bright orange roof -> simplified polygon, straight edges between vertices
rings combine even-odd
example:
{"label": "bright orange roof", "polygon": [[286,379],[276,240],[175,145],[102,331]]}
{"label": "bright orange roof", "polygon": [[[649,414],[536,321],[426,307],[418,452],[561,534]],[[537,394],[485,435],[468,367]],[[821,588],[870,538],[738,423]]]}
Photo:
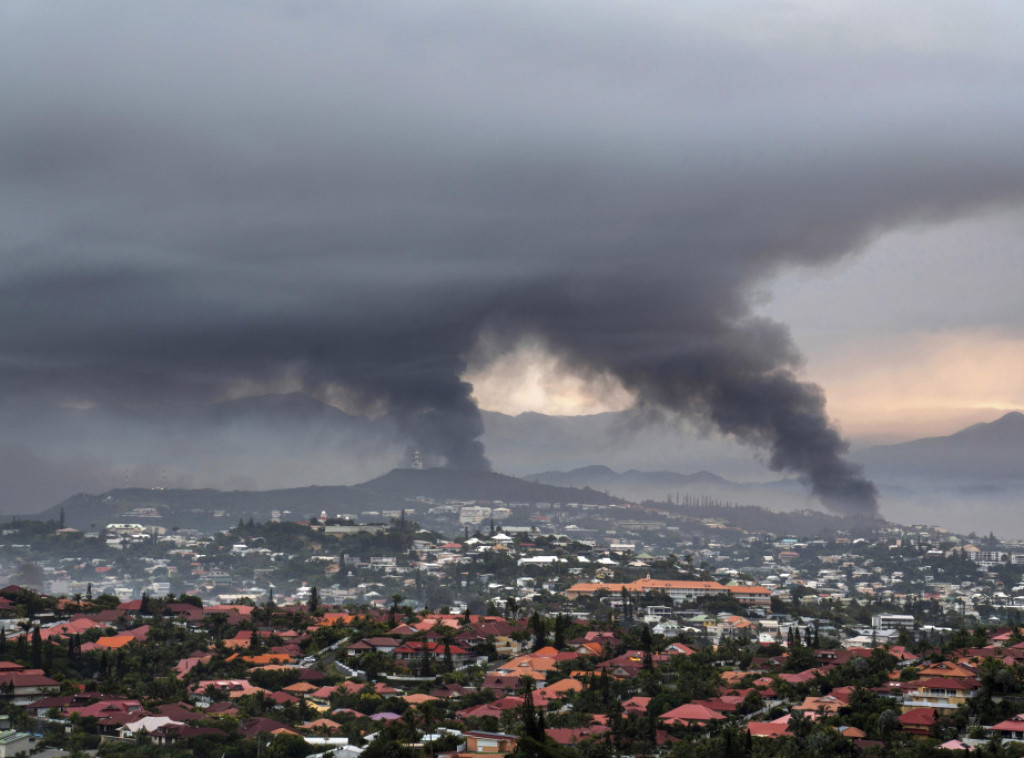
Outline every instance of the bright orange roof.
{"label": "bright orange roof", "polygon": [[134,637],[127,635],[116,635],[118,636],[101,637],[96,640],[96,645],[100,647],[111,649],[116,649],[121,648],[130,643],[135,641]]}
{"label": "bright orange roof", "polygon": [[303,694],[316,691],[319,687],[309,682],[301,681],[294,684],[284,687],[283,691],[293,694]]}
{"label": "bright orange roof", "polygon": [[568,679],[562,679],[552,684],[546,686],[542,688],[544,692],[553,695],[563,693],[570,691],[582,691],[584,685],[576,679],[566,678]]}
{"label": "bright orange roof", "polygon": [[264,666],[270,664],[286,663],[291,661],[291,656],[285,654],[275,653],[269,653],[260,655],[242,656],[242,660],[257,666]]}

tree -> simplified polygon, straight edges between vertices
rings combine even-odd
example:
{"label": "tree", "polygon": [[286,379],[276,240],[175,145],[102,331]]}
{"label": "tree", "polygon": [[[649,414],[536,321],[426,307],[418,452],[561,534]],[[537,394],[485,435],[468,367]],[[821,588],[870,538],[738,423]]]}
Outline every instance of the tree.
{"label": "tree", "polygon": [[389,619],[391,628],[397,626],[398,611],[399,605],[402,599],[401,595],[396,593],[392,597],[392,605],[390,611],[390,615]]}
{"label": "tree", "polygon": [[545,739],[545,729],[543,718],[538,716],[533,699],[533,694],[535,689],[533,677],[523,676],[520,683],[520,691],[524,703],[520,706],[519,715],[522,725],[522,736],[542,746]]}
{"label": "tree", "polygon": [[900,728],[899,718],[897,712],[891,709],[888,709],[879,714],[876,725],[880,739],[887,740]]}
{"label": "tree", "polygon": [[314,748],[306,743],[303,738],[295,734],[279,734],[272,740],[261,754],[267,758],[303,758],[313,752]]}
{"label": "tree", "polygon": [[408,708],[402,715],[402,723],[406,731],[405,738],[410,743],[416,742],[418,736],[417,725],[416,712],[415,708]]}
{"label": "tree", "polygon": [[563,650],[566,646],[566,633],[569,619],[563,614],[559,614],[555,617],[554,628],[554,637],[553,646],[559,650]]}
{"label": "tree", "polygon": [[545,624],[538,611],[534,611],[530,620],[530,624],[533,634],[533,651],[537,651],[546,646],[547,642]]}
{"label": "tree", "polygon": [[641,650],[648,655],[652,652],[653,644],[653,637],[650,628],[647,624],[644,624],[641,630],[640,638]]}
{"label": "tree", "polygon": [[31,668],[36,669],[42,668],[42,641],[39,626],[34,626],[31,639]]}
{"label": "tree", "polygon": [[791,714],[789,722],[789,730],[794,736],[799,744],[802,744],[813,729],[814,724],[804,711],[794,710]]}
{"label": "tree", "polygon": [[454,669],[453,659],[451,649],[451,634],[447,632],[444,636],[444,665],[446,673],[451,673]]}
{"label": "tree", "polygon": [[318,589],[314,584],[311,589],[308,604],[308,609],[310,614],[316,614],[316,613],[320,607],[320,601]]}
{"label": "tree", "polygon": [[433,675],[433,673],[429,650],[430,643],[423,641],[421,650],[422,652],[420,664],[419,676],[426,677]]}

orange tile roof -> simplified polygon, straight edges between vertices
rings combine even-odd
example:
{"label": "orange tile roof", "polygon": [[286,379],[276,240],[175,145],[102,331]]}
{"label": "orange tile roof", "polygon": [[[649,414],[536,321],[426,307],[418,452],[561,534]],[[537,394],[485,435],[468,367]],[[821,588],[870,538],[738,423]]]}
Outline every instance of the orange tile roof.
{"label": "orange tile roof", "polygon": [[100,647],[111,649],[119,649],[130,643],[135,641],[134,637],[130,635],[118,635],[116,636],[101,637],[97,639],[95,644]]}
{"label": "orange tile roof", "polygon": [[293,694],[304,694],[316,691],[319,687],[309,682],[301,681],[285,687],[284,686],[283,691]]}

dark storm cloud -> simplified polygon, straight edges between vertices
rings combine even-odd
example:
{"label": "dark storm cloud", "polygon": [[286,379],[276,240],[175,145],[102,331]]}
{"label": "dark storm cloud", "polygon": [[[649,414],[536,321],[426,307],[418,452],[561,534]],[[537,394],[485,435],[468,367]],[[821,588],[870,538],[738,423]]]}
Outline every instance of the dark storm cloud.
{"label": "dark storm cloud", "polygon": [[727,433],[768,450],[772,468],[800,473],[829,508],[870,514],[876,511],[874,488],[842,456],[846,446],[826,420],[822,390],[796,379],[800,357],[783,326],[753,317],[750,302],[756,288],[783,267],[832,263],[888,228],[1020,201],[1024,180],[1021,68],[1008,48],[922,32],[909,41],[898,38],[899,20],[871,35],[816,36],[836,19],[805,21],[807,10],[759,18],[757,7],[693,16],[672,4],[561,3],[496,7],[460,3],[267,5],[178,3],[163,7],[99,2],[80,7],[35,3],[7,8],[0,29],[0,248],[5,274],[0,285],[0,388],[9,403],[20,399],[131,404],[216,400],[239,382],[271,383],[287,373],[313,394],[338,385],[365,404],[387,407],[414,442],[453,465],[485,468],[480,419],[462,375],[465,357],[484,331],[498,342],[537,335],[582,369],[612,372],[645,403],[705,418]]}

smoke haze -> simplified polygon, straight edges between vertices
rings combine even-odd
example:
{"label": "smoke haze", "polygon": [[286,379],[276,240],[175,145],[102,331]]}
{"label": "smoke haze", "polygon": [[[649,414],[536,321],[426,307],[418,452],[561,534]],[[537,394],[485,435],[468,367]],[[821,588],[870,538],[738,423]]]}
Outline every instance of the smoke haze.
{"label": "smoke haze", "polygon": [[845,444],[827,418],[823,390],[799,377],[800,355],[785,326],[756,315],[758,289],[784,268],[828,265],[861,248],[881,231],[1022,201],[1024,112],[1019,49],[995,29],[985,38],[975,17],[961,18],[956,38],[911,3],[898,12],[881,3],[857,11],[881,19],[868,30],[834,10],[782,6],[774,16],[756,5],[689,13],[673,4],[593,2],[502,6],[443,3],[218,5],[187,1],[159,7],[104,1],[73,7],[42,2],[5,4],[0,25],[0,261],[0,394],[4,403],[132,408],[217,402],[242,386],[296,389],[318,398],[339,398],[351,413],[386,413],[415,447],[450,466],[486,469],[481,418],[465,381],[466,359],[484,338],[508,351],[524,338],[540,340],[577,371],[612,374],[646,406],[690,415],[767,453],[771,469],[799,474],[829,509],[871,516],[877,512],[875,487],[844,456]]}

